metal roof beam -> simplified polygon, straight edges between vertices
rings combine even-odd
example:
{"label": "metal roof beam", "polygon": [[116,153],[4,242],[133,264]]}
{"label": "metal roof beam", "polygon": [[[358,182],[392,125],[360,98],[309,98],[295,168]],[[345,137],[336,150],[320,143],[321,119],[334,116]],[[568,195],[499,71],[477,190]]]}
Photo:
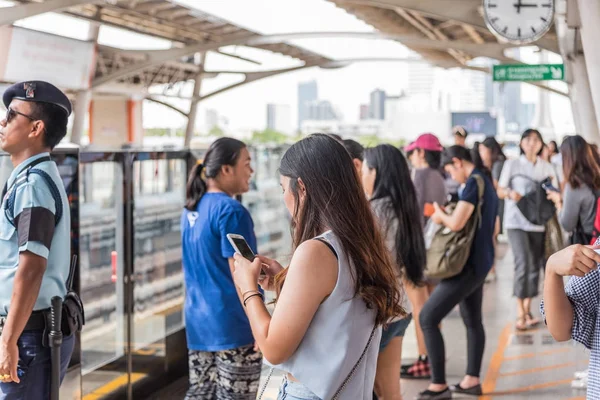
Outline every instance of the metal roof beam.
{"label": "metal roof beam", "polygon": [[153,1],[151,1],[136,5],[133,9],[134,11],[142,13],[146,13],[152,15],[159,11],[175,7],[176,6],[172,3],[161,0]]}
{"label": "metal roof beam", "polygon": [[[339,4],[355,4],[390,9],[394,10],[399,7],[429,15],[441,19],[453,20],[457,22],[470,25],[476,28],[489,31],[479,11],[482,3],[481,0],[338,0]],[[558,44],[553,40],[543,37],[533,44],[550,51],[559,54]]]}
{"label": "metal roof beam", "polygon": [[145,61],[127,66],[108,75],[95,79],[92,86],[97,87],[106,83],[129,76],[150,67],[194,53],[218,50],[219,48],[232,45],[240,45],[257,46],[279,44],[293,39],[310,38],[341,37],[351,38],[396,40],[408,46],[439,50],[445,50],[452,49],[466,52],[470,54],[501,60],[505,60],[504,50],[515,46],[507,44],[493,43],[479,44],[461,41],[442,41],[410,35],[387,35],[376,32],[305,32],[303,33],[296,33],[269,35],[262,36],[255,34],[250,35],[244,34],[243,36],[237,35],[226,36],[222,41],[215,43],[200,43],[178,48],[174,48],[166,50],[146,51],[135,51],[131,53],[144,55]]}
{"label": "metal roof beam", "polygon": [[156,103],[164,106],[178,113],[187,118],[188,117],[188,113],[171,104],[168,103],[160,100],[153,96],[146,96],[145,99]]}
{"label": "metal roof beam", "polygon": [[[184,97],[165,95],[159,95],[162,97],[175,97],[182,99],[203,101],[209,98],[230,90],[251,82],[283,74],[313,67],[328,68],[343,68],[353,63],[360,62],[421,62],[426,63],[426,60],[413,58],[353,58],[348,59],[329,61],[328,63],[318,64],[317,63],[283,69],[258,72],[253,72],[219,71],[207,71],[206,74],[213,74],[228,73],[237,74],[241,73],[245,74],[245,79],[239,82],[235,83],[202,96],[196,97]],[[568,96],[568,94],[559,90],[550,87],[540,82],[524,82],[563,96]],[[491,69],[486,67],[466,66],[460,66],[459,68],[467,69],[487,73],[491,73]],[[173,107],[167,103],[162,103],[171,109]]]}
{"label": "metal roof beam", "polygon": [[189,16],[190,12],[190,10],[186,8],[176,8],[172,9],[169,9],[165,11],[156,12],[155,17],[161,19],[165,19],[171,21],[175,20],[184,16]]}
{"label": "metal roof beam", "polygon": [[74,6],[93,3],[101,3],[105,0],[49,0],[42,3],[31,3],[3,8],[0,14],[0,26],[12,24],[18,20],[49,12],[56,12]]}

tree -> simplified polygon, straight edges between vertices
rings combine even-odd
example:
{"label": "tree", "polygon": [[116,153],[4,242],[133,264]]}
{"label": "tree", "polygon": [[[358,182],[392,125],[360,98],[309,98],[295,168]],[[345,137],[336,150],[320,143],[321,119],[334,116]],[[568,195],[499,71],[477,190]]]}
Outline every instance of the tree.
{"label": "tree", "polygon": [[284,143],[290,141],[290,138],[286,135],[280,132],[270,129],[266,129],[262,131],[254,131],[251,141],[254,143],[275,143],[279,144]]}
{"label": "tree", "polygon": [[225,135],[224,131],[218,126],[216,125],[212,127],[209,132],[209,136],[220,137],[224,136]]}
{"label": "tree", "polygon": [[372,147],[376,146],[380,144],[389,144],[399,148],[401,148],[405,145],[406,141],[404,139],[392,140],[386,138],[382,138],[376,135],[367,135],[363,136],[359,136],[357,139],[363,146],[368,147]]}

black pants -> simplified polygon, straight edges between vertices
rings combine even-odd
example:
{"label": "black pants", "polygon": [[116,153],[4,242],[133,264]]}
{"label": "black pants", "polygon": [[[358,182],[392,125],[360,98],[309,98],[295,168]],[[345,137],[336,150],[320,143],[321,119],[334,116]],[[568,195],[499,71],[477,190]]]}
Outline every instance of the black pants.
{"label": "black pants", "polygon": [[432,372],[432,384],[446,384],[445,363],[445,344],[439,326],[441,322],[452,310],[458,303],[460,307],[460,314],[467,329],[467,348],[468,362],[466,374],[472,376],[479,377],[485,345],[485,333],[482,321],[482,309],[483,287],[485,275],[477,276],[473,267],[466,266],[461,274],[441,281],[437,286],[424,306],[420,314],[420,322],[425,340]]}

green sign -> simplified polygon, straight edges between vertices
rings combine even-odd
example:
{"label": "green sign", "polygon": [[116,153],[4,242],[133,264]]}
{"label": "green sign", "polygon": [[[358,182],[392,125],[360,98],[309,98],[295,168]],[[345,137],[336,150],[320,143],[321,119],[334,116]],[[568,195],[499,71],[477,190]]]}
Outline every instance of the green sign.
{"label": "green sign", "polygon": [[525,64],[521,65],[493,65],[493,81],[532,81],[555,80],[564,80],[564,64],[551,64],[529,65]]}

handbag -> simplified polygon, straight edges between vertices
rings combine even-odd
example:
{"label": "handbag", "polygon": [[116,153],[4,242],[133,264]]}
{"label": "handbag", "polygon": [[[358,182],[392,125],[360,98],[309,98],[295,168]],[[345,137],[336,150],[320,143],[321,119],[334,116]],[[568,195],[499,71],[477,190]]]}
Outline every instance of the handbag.
{"label": "handbag", "polygon": [[555,213],[545,225],[544,248],[544,256],[546,260],[552,255],[561,250],[565,247],[565,243],[562,230],[556,214]]}
{"label": "handbag", "polygon": [[536,181],[528,176],[520,174],[516,174],[511,177],[511,181],[516,177],[520,177],[534,183],[534,188],[520,199],[516,204],[523,216],[530,222],[535,225],[545,225],[556,213],[556,208],[553,202],[547,199],[547,195],[542,185],[543,182]]}
{"label": "handbag", "polygon": [[[361,355],[352,369],[348,375],[344,380],[332,398],[332,400],[337,400],[342,392],[353,377],[365,356],[372,343],[377,327],[375,324],[365,347]],[[265,391],[273,372],[274,368],[271,368],[268,374],[265,382],[262,388],[258,397],[258,400],[262,400]]]}
{"label": "handbag", "polygon": [[592,242],[593,235],[585,233],[580,219],[578,219],[577,225],[575,229],[572,233],[569,238],[569,243],[572,245],[577,244],[588,245]]}

